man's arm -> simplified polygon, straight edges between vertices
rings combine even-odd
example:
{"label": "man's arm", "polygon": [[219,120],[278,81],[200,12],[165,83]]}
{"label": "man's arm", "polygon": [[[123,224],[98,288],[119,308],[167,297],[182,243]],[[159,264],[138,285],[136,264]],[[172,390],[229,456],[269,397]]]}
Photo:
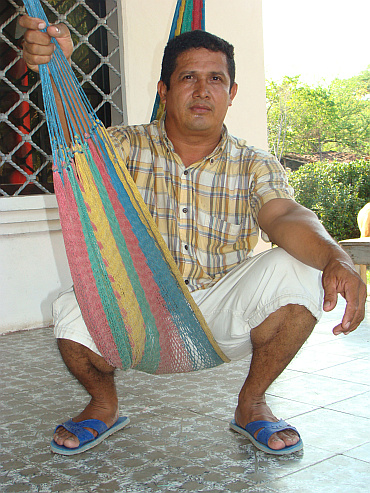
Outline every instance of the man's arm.
{"label": "man's arm", "polygon": [[352,260],[326,231],[314,213],[293,201],[288,199],[273,199],[265,204],[261,209],[258,216],[259,225],[273,243],[283,248],[290,254],[302,262],[323,272],[322,281],[324,292],[324,311],[330,311],[336,306],[337,294],[340,293],[347,301],[345,313],[341,323],[333,329],[335,335],[342,333],[347,334],[356,329],[365,316],[366,286],[356,272]]}

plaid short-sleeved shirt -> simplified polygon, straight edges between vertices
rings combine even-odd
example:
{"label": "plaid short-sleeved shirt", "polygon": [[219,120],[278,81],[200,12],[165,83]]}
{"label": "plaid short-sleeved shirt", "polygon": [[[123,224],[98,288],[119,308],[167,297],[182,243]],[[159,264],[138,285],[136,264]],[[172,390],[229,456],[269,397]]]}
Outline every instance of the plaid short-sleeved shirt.
{"label": "plaid short-sleeved shirt", "polygon": [[268,153],[249,146],[244,141],[229,135],[225,126],[219,144],[210,155],[186,168],[167,137],[163,119],[146,125],[114,127],[110,129],[110,134],[138,188],[175,260],[182,275],[191,291],[211,286],[240,262],[250,256],[258,240],[259,228],[257,218],[261,207],[270,200],[276,198],[293,198],[293,193],[281,164]]}

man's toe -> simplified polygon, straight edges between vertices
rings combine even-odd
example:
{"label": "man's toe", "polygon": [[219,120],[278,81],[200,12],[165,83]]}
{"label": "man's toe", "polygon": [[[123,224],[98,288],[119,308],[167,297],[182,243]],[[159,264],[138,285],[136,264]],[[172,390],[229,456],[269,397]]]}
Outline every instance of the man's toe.
{"label": "man's toe", "polygon": [[63,445],[68,448],[74,448],[78,447],[79,443],[78,439],[67,430],[63,427],[59,427],[54,435],[54,441],[59,445],[63,446]]}
{"label": "man's toe", "polygon": [[79,444],[79,442],[77,438],[74,436],[72,435],[65,439],[63,445],[68,448],[77,448]]}
{"label": "man's toe", "polygon": [[280,450],[286,447],[292,446],[298,443],[299,439],[298,435],[294,432],[290,432],[287,430],[288,431],[284,431],[277,433],[273,434],[270,438],[268,442],[268,446],[272,449],[276,450]]}
{"label": "man's toe", "polygon": [[268,445],[271,449],[276,450],[280,450],[286,447],[287,446],[285,441],[277,434],[273,434],[269,439],[268,441]]}
{"label": "man's toe", "polygon": [[299,442],[299,438],[298,434],[291,430],[286,430],[288,431],[283,431],[282,434],[283,436],[281,437],[285,442],[288,446],[294,445]]}

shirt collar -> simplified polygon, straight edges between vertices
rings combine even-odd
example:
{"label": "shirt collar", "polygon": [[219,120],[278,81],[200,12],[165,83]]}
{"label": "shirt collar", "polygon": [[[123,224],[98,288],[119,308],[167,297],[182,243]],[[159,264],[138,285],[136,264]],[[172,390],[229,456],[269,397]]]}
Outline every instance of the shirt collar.
{"label": "shirt collar", "polygon": [[[160,119],[157,122],[157,126],[160,139],[164,144],[171,152],[175,153],[174,147],[167,135],[165,127],[165,121],[166,113],[164,112]],[[223,151],[225,146],[228,139],[228,132],[227,128],[225,124],[223,124],[221,138],[219,142],[215,148],[211,153],[203,159],[210,159],[215,157]]]}

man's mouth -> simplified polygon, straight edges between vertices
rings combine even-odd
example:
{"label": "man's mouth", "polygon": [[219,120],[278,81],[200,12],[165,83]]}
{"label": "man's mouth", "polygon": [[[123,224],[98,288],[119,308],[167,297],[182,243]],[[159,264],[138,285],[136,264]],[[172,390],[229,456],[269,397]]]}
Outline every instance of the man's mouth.
{"label": "man's mouth", "polygon": [[190,109],[192,112],[200,114],[208,113],[211,109],[209,106],[200,104],[196,104],[191,106]]}

